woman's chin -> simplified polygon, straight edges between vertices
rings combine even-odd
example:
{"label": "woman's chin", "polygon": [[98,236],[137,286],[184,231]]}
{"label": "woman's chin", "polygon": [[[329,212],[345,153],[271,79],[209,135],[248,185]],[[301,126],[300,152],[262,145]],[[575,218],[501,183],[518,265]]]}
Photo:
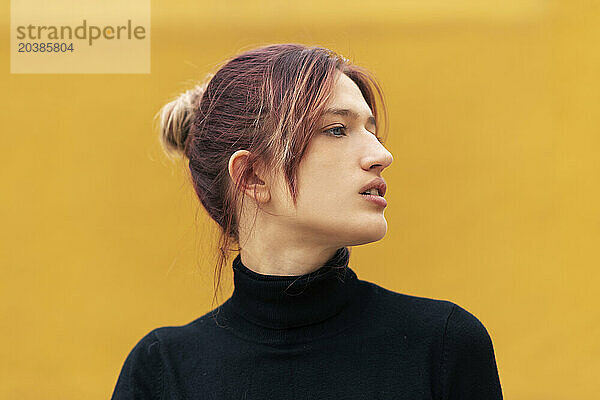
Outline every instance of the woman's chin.
{"label": "woman's chin", "polygon": [[352,233],[351,245],[358,245],[370,243],[378,241],[384,238],[387,232],[387,221],[382,217],[381,219],[371,222],[366,222],[362,224],[359,228],[355,229]]}

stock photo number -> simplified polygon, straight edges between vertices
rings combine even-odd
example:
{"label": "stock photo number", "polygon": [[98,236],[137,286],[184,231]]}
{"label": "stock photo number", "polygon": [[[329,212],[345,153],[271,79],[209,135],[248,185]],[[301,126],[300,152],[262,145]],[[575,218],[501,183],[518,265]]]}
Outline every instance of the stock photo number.
{"label": "stock photo number", "polygon": [[27,42],[18,42],[18,53],[25,52],[49,52],[47,53],[56,52],[73,52],[74,50],[73,43],[60,43],[40,42],[42,43],[34,42],[33,43]]}

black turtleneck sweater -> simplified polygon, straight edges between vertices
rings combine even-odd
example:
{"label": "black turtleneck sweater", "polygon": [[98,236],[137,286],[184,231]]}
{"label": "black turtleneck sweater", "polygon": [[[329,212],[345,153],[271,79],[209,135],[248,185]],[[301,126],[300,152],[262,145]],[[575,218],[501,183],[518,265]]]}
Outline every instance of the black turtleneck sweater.
{"label": "black turtleneck sweater", "polygon": [[318,270],[298,276],[261,275],[243,265],[239,253],[233,262],[234,288],[232,296],[220,306],[186,325],[160,327],[151,331],[138,341],[125,360],[111,400],[219,399],[331,399],[490,400],[503,399],[492,342],[484,325],[471,313],[451,302],[401,294],[360,279],[348,265],[349,251],[344,246]]}

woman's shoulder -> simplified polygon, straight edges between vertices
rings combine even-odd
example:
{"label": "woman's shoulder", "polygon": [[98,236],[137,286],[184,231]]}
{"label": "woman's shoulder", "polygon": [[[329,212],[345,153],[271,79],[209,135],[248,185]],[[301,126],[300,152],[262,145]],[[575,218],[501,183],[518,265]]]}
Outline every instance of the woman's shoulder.
{"label": "woman's shoulder", "polygon": [[215,321],[215,317],[220,309],[220,307],[218,307],[186,323],[177,325],[164,325],[155,328],[146,335],[154,337],[162,344],[167,345],[173,343],[183,343],[192,339],[210,339],[213,335],[218,334],[217,325]]}
{"label": "woman's shoulder", "polygon": [[448,315],[456,304],[451,301],[416,295],[392,290],[370,281],[362,280],[360,282],[366,290],[370,291],[373,297],[379,302],[389,309],[399,311],[404,313],[433,314],[439,314]]}
{"label": "woman's shoulder", "polygon": [[116,384],[112,399],[128,399],[148,396],[148,394],[152,394],[153,398],[160,398],[165,389],[165,369],[167,365],[174,363],[185,365],[189,362],[188,354],[203,354],[209,356],[215,343],[211,321],[213,310],[188,323],[180,325],[165,325],[149,330],[138,338],[126,357]]}
{"label": "woman's shoulder", "polygon": [[380,310],[389,317],[390,312],[394,314],[391,318],[400,318],[405,321],[416,323],[430,323],[446,328],[448,325],[466,327],[481,334],[481,329],[485,330],[481,321],[473,314],[465,308],[454,302],[449,300],[404,293],[392,290],[372,282],[361,280],[361,284],[371,293],[375,300],[375,308]]}

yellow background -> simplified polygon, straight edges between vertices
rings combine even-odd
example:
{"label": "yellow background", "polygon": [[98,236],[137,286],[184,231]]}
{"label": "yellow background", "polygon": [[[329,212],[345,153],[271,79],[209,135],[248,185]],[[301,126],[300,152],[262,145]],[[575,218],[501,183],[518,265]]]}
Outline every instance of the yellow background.
{"label": "yellow background", "polygon": [[[357,1],[250,2],[248,1],[152,1],[151,74],[10,75],[9,56],[9,3],[3,3],[0,84],[2,117],[0,231],[1,298],[0,399],[109,399],[127,353],[144,334],[159,326],[186,324],[211,309],[214,225],[203,212],[178,164],[170,164],[162,153],[151,120],[161,106],[234,53],[277,41],[325,45],[372,70],[382,83],[389,105],[391,129],[386,145],[396,159],[384,175],[388,183],[388,235],[380,242],[353,248],[351,264],[361,278],[406,294],[450,300],[466,308],[483,322],[492,337],[505,398],[514,400],[595,399],[599,393],[600,359],[599,267],[600,263],[600,3],[596,1]],[[224,274],[225,299],[232,289],[228,267]]]}

